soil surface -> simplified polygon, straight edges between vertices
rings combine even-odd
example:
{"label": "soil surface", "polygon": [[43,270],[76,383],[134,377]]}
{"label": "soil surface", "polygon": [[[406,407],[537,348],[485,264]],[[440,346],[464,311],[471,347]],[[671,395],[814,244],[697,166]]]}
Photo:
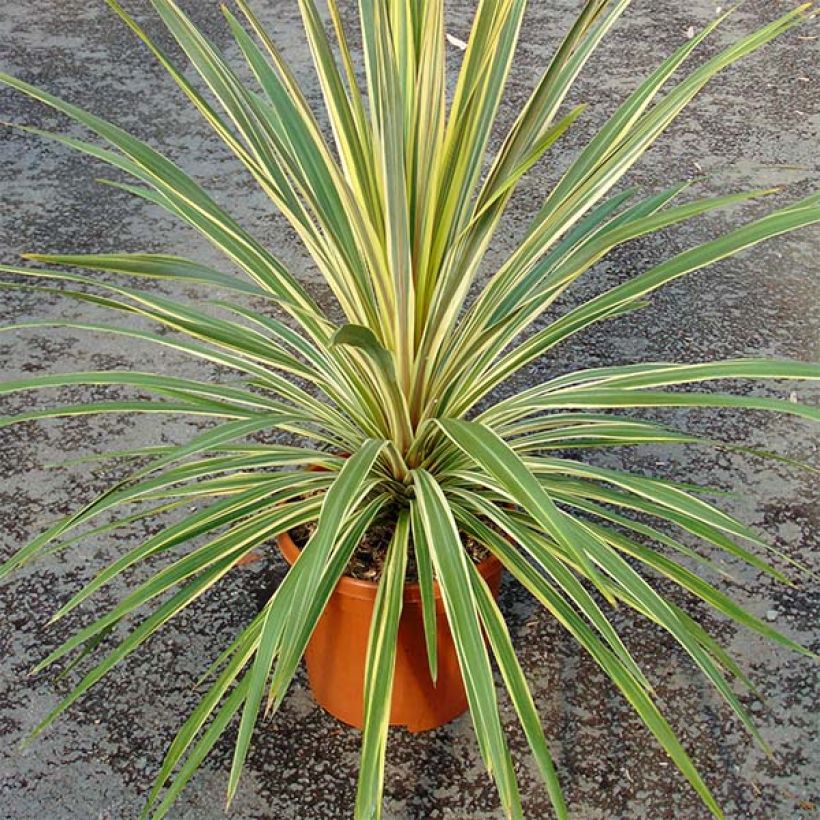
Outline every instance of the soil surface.
{"label": "soil surface", "polygon": [[[393,533],[393,525],[389,523],[381,523],[377,521],[368,531],[349,561],[344,574],[355,579],[377,582],[382,576],[389,546]],[[462,540],[468,555],[475,564],[479,564],[489,556],[488,550],[476,541],[462,534]],[[315,529],[315,525],[296,527],[291,533],[293,540],[300,549],[304,547]],[[414,551],[411,540],[405,574],[405,583],[418,583],[418,574]]]}
{"label": "soil surface", "polygon": [[[116,669],[33,744],[21,752],[19,743],[77,679],[27,672],[74,629],[111,608],[128,587],[117,581],[66,620],[47,628],[49,615],[95,573],[151,530],[139,523],[127,537],[88,539],[19,573],[0,593],[0,816],[17,820],[136,817],[175,729],[198,701],[192,686],[201,672],[257,611],[259,591],[285,570],[276,550],[241,569]],[[588,295],[774,205],[806,195],[818,181],[817,31],[796,30],[715,80],[630,174],[630,182],[652,191],[684,178],[696,180],[696,196],[783,184],[783,193],[628,245],[576,287],[575,298]],[[144,51],[101,1],[14,0],[0,4],[0,67],[119,123],[177,159],[327,303],[326,294],[300,245]],[[767,700],[751,707],[775,756],[760,753],[680,649],[653,628],[619,609],[613,620],[656,688],[658,699],[729,818],[816,818],[820,795],[820,751],[817,742],[818,665],[687,604],[740,661]],[[669,286],[631,318],[587,332],[521,377],[521,385],[578,367],[633,361],[697,360],[738,355],[816,358],[818,234],[786,236]],[[576,818],[705,818],[705,810],[596,666],[522,590],[505,582],[501,599]],[[109,170],[56,144],[4,127],[0,131],[0,262],[16,264],[19,252],[145,251],[179,253],[225,268],[212,250],[153,206],[93,180]],[[59,516],[75,509],[116,480],[125,466],[89,462],[53,469],[67,455],[185,440],[206,423],[151,416],[111,416],[30,424],[0,431],[0,556],[7,556]],[[360,737],[315,706],[301,671],[274,722],[258,727],[232,818],[339,818],[351,816]],[[716,0],[636,0],[567,103],[587,101],[590,108],[545,164],[530,177],[488,258],[488,269],[502,260],[568,159],[644,74],[714,15]],[[811,475],[783,464],[712,449],[651,447],[594,456],[599,464],[703,482],[728,491],[724,504],[789,556],[818,567],[813,531],[819,507]],[[386,818],[501,818],[493,786],[484,771],[467,715],[420,737],[392,731],[387,753]],[[0,334],[3,379],[53,371],[131,368],[202,378],[225,376],[210,366],[146,344],[72,330],[43,328]],[[817,651],[818,587],[783,587],[747,568],[726,563],[736,582],[724,582],[748,609]],[[818,444],[807,424],[754,413],[703,412],[689,414],[690,430],[812,461]],[[578,7],[579,0],[531,2],[501,119],[509,124]],[[227,733],[170,814],[177,818],[222,818],[233,736]],[[100,310],[42,293],[2,291],[0,309],[4,324],[35,319],[106,321]],[[294,2],[256,0],[314,104],[318,98]],[[508,701],[501,699],[528,817],[549,818],[549,805]],[[708,52],[794,6],[789,0],[748,0],[722,28]],[[84,136],[79,128],[15,93],[1,90],[0,118]],[[235,57],[216,1],[182,3],[212,40]],[[464,40],[473,2],[450,2],[447,31]],[[9,398],[3,412],[22,412],[33,403],[81,396],[74,390]],[[817,400],[804,386],[785,384],[750,388],[763,394]],[[158,34],[160,27],[141,0],[127,3]],[[157,285],[157,290],[202,300],[202,290]],[[129,584],[146,578],[145,568],[133,571]],[[128,395],[124,391],[94,390],[96,396]]]}

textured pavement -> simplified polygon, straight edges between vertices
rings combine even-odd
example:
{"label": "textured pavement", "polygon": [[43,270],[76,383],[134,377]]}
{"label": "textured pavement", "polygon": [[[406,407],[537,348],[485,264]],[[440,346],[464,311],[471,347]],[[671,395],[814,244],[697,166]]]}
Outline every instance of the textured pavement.
{"label": "textured pavement", "polygon": [[[66,622],[47,629],[48,615],[94,573],[150,531],[140,527],[117,539],[92,538],[20,572],[0,593],[0,818],[135,818],[175,729],[195,703],[194,679],[256,611],[262,593],[284,570],[278,555],[243,569],[125,662],[24,752],[17,744],[68,689],[70,681],[26,673],[70,631],[110,608],[127,587],[113,583]],[[575,296],[588,295],[765,209],[808,193],[818,180],[818,49],[812,30],[793,32],[716,79],[628,177],[649,191],[681,179],[697,179],[696,195],[772,185],[787,186],[783,193],[623,247],[578,286]],[[297,241],[144,51],[101,2],[78,0],[8,0],[0,6],[0,68],[68,98],[148,139],[181,163],[326,301],[327,297]],[[820,796],[816,713],[818,665],[707,615],[704,621],[747,669],[768,703],[751,707],[775,753],[771,760],[757,750],[680,650],[655,630],[620,611],[613,618],[657,689],[659,701],[730,818],[816,817]],[[743,355],[817,359],[817,231],[783,237],[668,287],[636,316],[589,331],[521,378],[528,382],[575,367],[628,361],[687,360]],[[701,818],[707,813],[594,664],[519,590],[505,583],[501,600],[554,750],[573,818]],[[2,126],[0,133],[0,263],[15,264],[21,251],[146,251],[180,253],[220,266],[214,252],[156,208],[94,181],[109,169],[53,144]],[[63,457],[151,443],[182,441],[201,424],[172,419],[110,416],[101,420],[63,419],[0,431],[0,558],[116,480],[118,468],[91,463],[53,469]],[[339,724],[314,705],[301,672],[275,721],[258,728],[232,818],[338,818],[350,816],[355,793],[359,734]],[[590,103],[581,121],[525,185],[488,258],[488,270],[508,253],[525,222],[569,158],[636,82],[715,12],[715,1],[636,0],[569,100]],[[819,568],[812,534],[819,508],[811,475],[781,464],[720,451],[648,447],[596,457],[598,463],[708,483],[729,492],[724,505],[786,553]],[[466,716],[439,730],[418,736],[392,731],[388,751],[385,813],[388,818],[500,818],[495,791],[483,770]],[[65,330],[0,333],[0,364],[4,380],[38,372],[133,367],[202,378],[217,375],[213,367],[130,341]],[[779,586],[748,569],[727,563],[737,582],[726,586],[751,610],[816,651],[820,601],[815,588]],[[796,420],[704,410],[689,416],[693,431],[811,461],[818,445],[808,426]],[[532,1],[501,119],[509,123],[579,4],[575,0]],[[172,817],[221,818],[232,746],[227,736],[185,791]],[[23,291],[1,291],[1,324],[37,318],[104,319],[93,307]],[[256,5],[317,102],[294,0],[256,0]],[[7,90],[0,90],[0,119],[83,134],[63,118]],[[790,8],[792,2],[749,0],[725,25],[707,52]],[[513,728],[511,741],[529,818],[551,816],[522,736]],[[217,45],[229,40],[216,1],[183,3]],[[451,2],[448,31],[464,39],[472,2]],[[759,393],[816,400],[806,388],[780,384]],[[2,412],[21,412],[31,396],[3,401]],[[202,291],[161,286],[157,290],[201,300]],[[147,21],[146,3],[126,4]],[[514,727],[514,714],[504,700],[504,722]],[[128,393],[98,389],[99,397]]]}

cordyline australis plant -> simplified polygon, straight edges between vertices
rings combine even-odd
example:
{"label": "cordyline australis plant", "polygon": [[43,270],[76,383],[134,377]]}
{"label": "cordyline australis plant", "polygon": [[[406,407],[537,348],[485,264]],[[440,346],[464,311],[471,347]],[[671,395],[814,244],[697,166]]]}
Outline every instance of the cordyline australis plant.
{"label": "cordyline australis plant", "polygon": [[[142,619],[43,721],[36,735],[157,630],[227,575],[250,551],[294,526],[317,523],[298,560],[256,617],[208,669],[212,684],[174,738],[145,811],[162,817],[233,718],[240,722],[227,794],[234,795],[257,717],[280,706],[319,615],[368,527],[390,515],[395,523],[373,619],[364,688],[366,705],[356,815],[380,814],[396,632],[409,553],[414,552],[424,605],[430,669],[437,669],[432,579],[438,582],[459,658],[479,748],[508,815],[522,815],[516,779],[499,714],[491,657],[496,662],[557,814],[567,816],[555,769],[528,686],[498,606],[462,545],[465,534],[486,547],[583,647],[613,682],[712,812],[721,810],[653,700],[653,688],[606,616],[609,605],[626,605],[672,635],[760,744],[764,744],[726,676],[752,685],[706,629],[650,585],[642,570],[670,581],[731,619],[798,651],[804,651],[675,559],[710,561],[659,526],[666,523],[777,579],[786,577],[749,548],[772,549],[748,528],[703,499],[702,488],[590,465],[561,455],[563,450],[654,443],[715,443],[620,411],[636,408],[736,407],[818,418],[816,410],[780,399],[667,389],[717,379],[817,378],[819,368],[791,361],[735,360],[694,364],[644,363],[567,372],[496,402],[492,390],[537,359],[596,323],[636,310],[656,288],[762,241],[820,220],[820,196],[811,196],[682,253],[620,283],[536,329],[537,319],[607,252],[631,240],[767,192],[755,191],[675,204],[684,183],[650,195],[613,188],[714,74],[799,24],[811,12],[805,4],[700,62],[689,74],[670,82],[727,15],[715,20],[657,67],[618,108],[553,186],[508,258],[469,296],[482,260],[517,186],[581,113],[562,109],[574,80],[629,2],[588,1],[495,153],[487,151],[525,9],[525,0],[479,0],[452,97],[447,101],[442,0],[360,0],[362,83],[334,0],[329,1],[330,32],[312,0],[298,0],[332,135],[325,133],[287,64],[244,0],[224,17],[255,80],[246,83],[172,1],[152,3],[208,90],[196,84],[115,0],[109,5],[150,50],[297,232],[338,302],[345,323],[330,321],[293,274],[171,161],[125,131],[20,80],[2,74],[1,81],[79,121],[108,145],[43,134],[113,166],[139,184],[110,183],[163,208],[203,234],[242,275],[225,274],[185,258],[149,254],[28,256],[39,263],[199,284],[237,294],[211,311],[88,275],[31,267],[2,267],[2,272],[38,280],[21,285],[147,319],[171,334],[67,321],[48,323],[161,344],[232,369],[242,383],[227,385],[128,370],[51,375],[4,384],[3,393],[69,385],[126,385],[141,397],[41,409],[3,420],[5,425],[32,419],[112,412],[200,414],[217,423],[185,444],[111,453],[146,458],[134,473],[27,544],[3,566],[4,575],[42,553],[62,549],[83,538],[73,531],[109,513],[89,531],[98,535],[200,500],[205,504],[121,556],[56,612],[61,619],[103,586],[148,557],[169,561],[107,613],[66,640],[37,667],[93,653],[119,623],[140,611]],[[247,443],[247,436],[274,431],[292,436],[292,445]]]}

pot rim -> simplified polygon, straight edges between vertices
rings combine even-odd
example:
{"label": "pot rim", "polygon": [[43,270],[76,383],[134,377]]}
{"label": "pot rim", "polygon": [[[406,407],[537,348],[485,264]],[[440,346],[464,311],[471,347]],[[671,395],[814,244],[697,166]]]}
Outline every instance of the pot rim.
{"label": "pot rim", "polygon": [[[364,600],[375,599],[379,585],[378,582],[354,578],[343,574],[334,590],[345,596]],[[292,567],[301,552],[288,531],[280,534],[276,539],[279,550],[289,565]],[[488,580],[493,576],[502,572],[503,566],[498,558],[491,554],[475,566],[484,579]],[[415,583],[405,583],[403,598],[404,602],[420,602],[421,598],[420,584]],[[438,583],[434,582],[434,596],[436,600],[441,600],[441,593]]]}

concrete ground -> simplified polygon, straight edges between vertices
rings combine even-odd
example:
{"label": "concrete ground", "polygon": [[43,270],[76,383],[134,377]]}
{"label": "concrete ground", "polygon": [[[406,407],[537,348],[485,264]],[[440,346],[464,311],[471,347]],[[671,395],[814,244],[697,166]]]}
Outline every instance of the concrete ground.
{"label": "concrete ground", "polygon": [[[136,817],[174,730],[196,701],[190,687],[198,674],[257,609],[261,590],[284,570],[277,556],[244,568],[125,663],[24,752],[17,744],[74,681],[26,675],[31,666],[79,625],[109,608],[126,587],[115,583],[64,625],[46,628],[49,614],[97,570],[145,534],[139,527],[121,539],[89,539],[20,573],[0,590],[0,814],[14,820]],[[0,5],[0,68],[73,100],[146,138],[181,162],[326,300],[302,249],[140,46],[102,4],[78,0],[10,0]],[[695,609],[742,663],[765,695],[768,707],[751,706],[775,752],[771,759],[759,752],[682,654],[657,632],[620,611],[613,617],[656,686],[661,703],[730,818],[809,818],[820,801],[816,712],[818,666]],[[573,367],[612,362],[755,355],[816,359],[818,235],[806,231],[770,243],[667,288],[642,313],[588,333],[525,376],[529,380]],[[817,41],[807,26],[718,78],[630,175],[631,181],[651,191],[680,179],[698,179],[698,194],[784,184],[778,202],[803,196],[818,179]],[[701,818],[706,812],[592,662],[519,590],[506,583],[501,600],[543,716],[574,818]],[[108,170],[61,147],[5,127],[0,130],[0,263],[14,263],[22,251],[166,251],[219,262],[193,234],[144,203],[93,181]],[[114,417],[29,424],[0,432],[0,555],[5,555],[115,480],[119,468],[93,464],[53,468],[65,456],[186,438],[198,427],[192,421]],[[349,816],[354,799],[359,736],[315,707],[301,672],[275,722],[257,731],[233,818],[332,818]],[[622,96],[666,54],[715,13],[715,0],[638,0],[590,66],[572,99],[590,102],[588,114],[527,183],[488,261],[501,259],[561,168]],[[724,504],[789,555],[817,566],[812,533],[818,506],[809,474],[780,464],[720,451],[650,447],[597,458],[602,463],[708,483],[731,492]],[[467,717],[421,737],[393,731],[388,750],[385,814],[388,818],[499,817],[494,789],[483,771]],[[131,367],[199,377],[214,375],[208,366],[137,344],[70,331],[35,330],[0,335],[3,379],[39,372]],[[753,613],[769,617],[789,636],[816,648],[820,600],[810,584],[787,589],[733,565],[738,580],[731,590]],[[757,203],[628,246],[610,258],[577,291],[585,295],[771,206]],[[753,414],[692,413],[691,429],[811,461],[817,444],[802,422]],[[578,0],[532,2],[501,119],[508,124],[578,5]],[[174,808],[173,817],[220,818],[231,752],[231,737],[223,740]],[[3,324],[39,318],[97,319],[96,310],[46,295],[4,290],[0,295]],[[294,2],[257,0],[256,4],[316,101]],[[6,90],[0,92],[0,120],[82,132],[56,115]],[[748,0],[716,36],[719,45],[792,7],[792,0]],[[549,807],[519,732],[511,731],[528,817],[549,817]],[[216,1],[183,3],[211,38],[232,53]],[[451,2],[448,31],[465,38],[472,1]],[[782,385],[757,391],[813,400],[806,388]],[[5,412],[20,412],[31,398],[5,401]],[[126,4],[148,20],[144,2]],[[514,717],[505,700],[504,719],[513,728]]]}

